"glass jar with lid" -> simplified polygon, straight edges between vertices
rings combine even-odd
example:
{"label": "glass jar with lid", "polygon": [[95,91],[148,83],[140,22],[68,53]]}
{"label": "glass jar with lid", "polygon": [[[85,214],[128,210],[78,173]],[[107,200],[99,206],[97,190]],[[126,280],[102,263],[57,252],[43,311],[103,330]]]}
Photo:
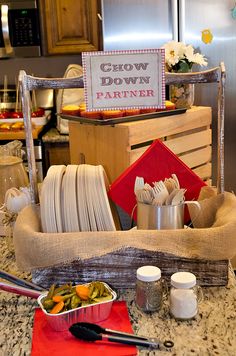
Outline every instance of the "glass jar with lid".
{"label": "glass jar with lid", "polygon": [[198,303],[202,300],[203,294],[202,296],[202,291],[200,287],[196,285],[196,277],[193,273],[187,272],[176,272],[171,277],[170,300],[170,312],[172,316],[176,319],[181,320],[188,320],[193,318],[197,315],[198,311]]}
{"label": "glass jar with lid", "polygon": [[157,311],[161,308],[162,304],[164,290],[165,288],[165,284],[161,277],[161,271],[158,267],[154,266],[143,266],[137,269],[136,292],[136,304],[141,311],[148,312],[153,312]]}
{"label": "glass jar with lid", "polygon": [[0,156],[0,204],[2,205],[4,202],[5,198],[5,194],[8,189],[14,187],[18,188],[20,187],[24,187],[28,186],[29,182],[28,176],[24,167],[22,159],[20,157],[12,156],[4,155],[6,156]]}

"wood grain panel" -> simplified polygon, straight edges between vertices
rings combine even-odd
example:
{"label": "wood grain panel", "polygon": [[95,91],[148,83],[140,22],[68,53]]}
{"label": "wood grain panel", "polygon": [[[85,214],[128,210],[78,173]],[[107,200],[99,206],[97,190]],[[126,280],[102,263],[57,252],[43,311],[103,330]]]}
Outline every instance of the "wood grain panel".
{"label": "wood grain panel", "polygon": [[204,165],[196,168],[194,169],[193,170],[194,173],[198,175],[201,179],[205,180],[211,177],[212,175],[212,164],[210,163],[208,163]]}
{"label": "wood grain panel", "polygon": [[187,132],[182,133],[180,137],[170,139],[164,142],[166,146],[176,154],[179,154],[188,151],[196,149],[200,147],[206,146],[211,144],[212,142],[212,133],[211,129],[207,129],[207,130],[198,131],[198,132],[192,134],[188,134]]}
{"label": "wood grain panel", "polygon": [[194,107],[183,114],[163,117],[154,119],[138,121],[139,122],[122,123],[116,126],[126,126],[129,130],[129,141],[128,143],[130,147],[144,142],[155,140],[155,139],[179,133],[200,127],[207,126],[211,124],[211,107]]}
{"label": "wood grain panel", "polygon": [[137,268],[143,265],[150,265],[158,266],[161,270],[164,277],[169,281],[172,274],[178,270],[185,271],[190,271],[196,275],[199,285],[203,286],[218,285],[226,285],[228,280],[228,261],[224,260],[219,261],[217,260],[212,261],[208,260],[192,259],[185,258],[155,251],[141,250],[133,248],[125,248],[124,250],[107,254],[98,258],[93,258],[83,261],[75,261],[69,264],[61,265],[57,267],[38,269],[32,272],[32,276],[33,282],[47,289],[54,283],[58,283],[62,284],[73,281],[75,283],[84,283],[93,280],[104,280],[115,288],[135,288],[136,278],[136,272]]}
{"label": "wood grain panel", "polygon": [[130,164],[134,163],[138,158],[140,158],[143,153],[147,150],[150,145],[148,145],[146,146],[132,150],[129,150]]}
{"label": "wood grain panel", "polygon": [[43,17],[46,29],[46,33],[45,37],[47,43],[46,50],[48,54],[58,54],[79,53],[85,51],[90,51],[99,50],[100,36],[100,26],[97,14],[99,10],[98,0],[40,0],[42,16]]}
{"label": "wood grain panel", "polygon": [[[211,160],[211,130],[208,128],[211,123],[211,109],[207,107],[194,107],[186,112],[185,114],[154,119],[118,124],[114,126],[98,126],[69,121],[70,150],[71,162],[75,164],[81,163],[96,164],[102,164],[107,172],[110,182],[112,182],[126,169],[142,155],[150,145],[150,138],[157,139],[169,138],[165,142],[172,150],[175,154],[186,153],[183,160],[192,167],[195,167]],[[195,150],[201,146],[202,150]],[[137,146],[131,145],[134,142]],[[212,175],[207,175],[208,179]]]}
{"label": "wood grain panel", "polygon": [[184,154],[179,157],[188,167],[193,168],[209,162],[210,160],[211,162],[211,157],[212,151],[211,146],[209,146],[202,149],[196,150],[189,153]]}
{"label": "wood grain panel", "polygon": [[130,165],[126,149],[123,149],[127,146],[128,136],[128,130],[124,127],[117,131],[114,127],[110,126],[102,127],[104,126],[85,125],[79,125],[75,122],[69,121],[70,151],[71,160],[72,164],[84,163],[97,165],[102,164],[107,173],[109,181],[112,182],[123,171]]}
{"label": "wood grain panel", "polygon": [[66,165],[70,164],[70,159],[69,144],[66,142],[63,142],[59,143],[46,143],[44,144],[45,158],[45,162],[46,172],[50,166],[53,165]]}
{"label": "wood grain panel", "polygon": [[84,21],[83,16],[84,10],[83,6],[85,5],[84,2],[71,0],[59,0],[55,1],[57,10],[56,9],[58,28],[58,37],[60,41],[72,41],[74,37],[74,42],[78,38],[82,39],[87,37],[87,33],[84,33],[84,30],[86,30],[86,26],[83,25]]}

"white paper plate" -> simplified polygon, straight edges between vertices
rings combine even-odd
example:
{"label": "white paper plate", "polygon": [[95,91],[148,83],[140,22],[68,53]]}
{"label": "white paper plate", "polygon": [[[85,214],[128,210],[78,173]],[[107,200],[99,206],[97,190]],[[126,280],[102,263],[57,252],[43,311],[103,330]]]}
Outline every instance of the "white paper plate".
{"label": "white paper plate", "polygon": [[85,187],[85,192],[87,205],[89,222],[91,231],[97,231],[98,229],[96,221],[95,212],[95,207],[97,203],[96,201],[96,197],[94,189],[95,188],[94,184],[95,176],[96,173],[95,166],[90,165],[86,165],[84,170],[85,176],[85,181],[84,179]]}
{"label": "white paper plate", "polygon": [[64,172],[65,174],[66,166],[64,165],[58,165],[54,167],[56,167],[55,173],[55,179],[54,194],[55,208],[56,224],[57,228],[57,232],[63,232],[62,213],[61,199],[62,187],[62,183]]}
{"label": "white paper plate", "polygon": [[104,168],[100,165],[98,166],[100,177],[100,184],[101,190],[99,190],[101,199],[101,207],[103,212],[103,216],[105,224],[106,229],[107,231],[111,231],[116,230],[112,214],[108,197],[107,192],[109,186],[108,181]]}
{"label": "white paper plate", "polygon": [[40,208],[41,212],[42,228],[44,232],[64,232],[87,231],[107,231],[115,230],[115,226],[107,194],[108,186],[108,182],[106,174],[102,166],[96,166],[83,164],[81,165],[68,165],[67,167],[63,165],[53,166],[50,167],[43,182],[40,199]]}
{"label": "white paper plate", "polygon": [[54,166],[51,166],[48,171],[46,176],[43,182],[41,190],[41,200],[40,202],[41,212],[42,228],[44,232],[57,232],[56,221],[55,212],[54,191]]}
{"label": "white paper plate", "polygon": [[84,171],[85,169],[85,165],[83,164],[78,166],[78,173],[77,177],[78,181],[77,185],[78,193],[78,210],[80,225],[81,231],[90,231],[89,217],[88,212],[88,208],[86,199],[85,186],[85,175]]}

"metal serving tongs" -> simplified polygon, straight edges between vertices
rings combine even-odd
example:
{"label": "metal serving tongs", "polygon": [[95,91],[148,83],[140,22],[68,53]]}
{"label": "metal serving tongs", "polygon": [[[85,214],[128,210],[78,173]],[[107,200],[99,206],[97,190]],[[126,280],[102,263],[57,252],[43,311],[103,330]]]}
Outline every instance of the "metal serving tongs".
{"label": "metal serving tongs", "polygon": [[45,289],[33,283],[19,278],[2,270],[0,270],[0,278],[8,281],[12,283],[13,284],[7,283],[6,283],[0,280],[0,289],[9,292],[17,294],[26,296],[37,299],[42,293]]}
{"label": "metal serving tongs", "polygon": [[97,340],[107,341],[143,347],[146,347],[150,349],[169,350],[175,345],[171,340],[167,340],[162,343],[158,339],[154,338],[147,338],[140,336],[119,331],[104,328],[96,324],[84,322],[80,322],[72,325],[69,329],[72,335],[79,339],[87,341],[99,341]]}

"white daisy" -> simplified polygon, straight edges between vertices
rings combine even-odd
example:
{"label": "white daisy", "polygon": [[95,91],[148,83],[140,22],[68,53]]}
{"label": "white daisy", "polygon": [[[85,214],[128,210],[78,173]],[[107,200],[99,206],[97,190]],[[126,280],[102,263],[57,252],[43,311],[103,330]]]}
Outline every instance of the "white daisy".
{"label": "white daisy", "polygon": [[189,62],[194,62],[195,55],[194,54],[194,50],[192,46],[190,45],[188,45],[187,47],[186,45],[185,56]]}
{"label": "white daisy", "polygon": [[194,56],[194,61],[193,61],[194,63],[199,65],[202,66],[207,66],[208,62],[207,61],[205,57],[204,59],[204,56],[198,53],[197,52]]}
{"label": "white daisy", "polygon": [[165,54],[166,64],[170,67],[174,66],[176,64],[182,59],[184,58],[185,46],[182,42],[171,41],[169,42],[163,46],[165,50]]}
{"label": "white daisy", "polygon": [[162,47],[165,49],[165,61],[167,69],[167,70],[172,71],[179,71],[181,67],[182,71],[183,71],[183,62],[185,62],[187,66],[188,66],[190,70],[193,64],[197,64],[201,66],[205,66],[207,65],[207,61],[205,57],[201,54],[199,53],[194,53],[194,48],[190,45],[186,45],[182,42],[171,41],[167,43]]}

